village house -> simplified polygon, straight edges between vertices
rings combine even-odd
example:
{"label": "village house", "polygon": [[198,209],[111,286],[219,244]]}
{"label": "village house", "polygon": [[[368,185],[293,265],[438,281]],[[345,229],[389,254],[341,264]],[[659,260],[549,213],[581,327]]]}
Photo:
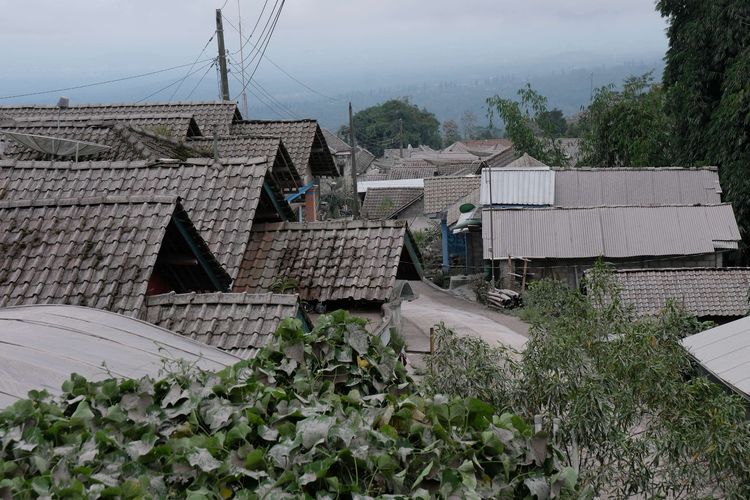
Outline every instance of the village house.
{"label": "village house", "polygon": [[385,188],[370,188],[366,191],[361,210],[362,218],[368,220],[405,220],[413,232],[430,228],[432,224],[424,215],[424,189],[416,187],[394,188],[383,187]]}
{"label": "village house", "polygon": [[181,293],[192,291],[227,291],[232,280],[211,252],[208,246],[192,223],[177,196],[143,196],[109,196],[24,200],[15,196],[12,201],[0,201],[0,307],[28,304],[61,303],[99,308],[137,318],[147,296],[169,290]]}
{"label": "village house", "polygon": [[720,267],[695,268],[616,269],[613,276],[623,304],[628,307],[639,317],[658,315],[667,305],[670,300],[701,320],[725,323],[746,316],[750,310],[748,295],[750,288],[750,268]]}

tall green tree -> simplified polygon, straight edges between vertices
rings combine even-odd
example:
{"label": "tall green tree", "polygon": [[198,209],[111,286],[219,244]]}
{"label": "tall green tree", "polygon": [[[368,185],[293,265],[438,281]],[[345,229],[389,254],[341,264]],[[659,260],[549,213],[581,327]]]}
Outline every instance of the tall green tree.
{"label": "tall green tree", "polygon": [[561,144],[558,140],[562,135],[557,123],[551,117],[551,113],[547,106],[547,98],[535,91],[529,84],[518,91],[519,101],[503,98],[497,95],[487,99],[491,127],[494,116],[501,119],[505,126],[506,136],[512,140],[515,149],[520,153],[525,153],[549,165],[558,166],[567,166],[570,160],[565,154]]}
{"label": "tall green tree", "polygon": [[659,0],[656,7],[669,23],[667,32],[669,40],[664,78],[668,111],[675,120],[675,151],[683,164],[714,164],[719,166],[722,185],[728,201],[733,203],[746,245],[750,238],[750,133],[750,84],[748,80],[750,65],[750,3],[746,0]]}
{"label": "tall green tree", "polygon": [[661,86],[654,84],[652,77],[650,73],[641,76],[631,77],[624,82],[622,90],[617,90],[611,84],[597,90],[591,104],[583,113],[577,125],[582,134],[581,151],[583,157],[582,164],[596,166],[619,167],[661,167],[675,164],[673,141],[673,119],[665,112],[666,101],[665,94]]}
{"label": "tall green tree", "polygon": [[[376,156],[381,156],[386,148],[398,147],[400,139],[400,128],[403,124],[403,138],[404,146],[410,144],[414,146],[425,145],[435,148],[440,148],[442,144],[442,138],[440,132],[440,123],[434,114],[411,103],[407,98],[388,101],[359,111],[353,116],[355,135],[359,145],[366,148]],[[339,131],[339,136],[348,137],[349,127],[344,125]]]}

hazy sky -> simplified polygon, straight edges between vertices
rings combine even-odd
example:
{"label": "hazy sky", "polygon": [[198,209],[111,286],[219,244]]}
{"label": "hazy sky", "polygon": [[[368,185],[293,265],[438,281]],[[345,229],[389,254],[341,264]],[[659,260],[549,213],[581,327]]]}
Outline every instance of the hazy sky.
{"label": "hazy sky", "polygon": [[[333,92],[347,82],[360,87],[428,74],[449,74],[470,69],[516,67],[521,63],[543,68],[558,61],[573,64],[620,62],[629,58],[658,57],[666,50],[665,23],[656,12],[651,0],[287,0],[267,53],[273,60],[300,79],[325,92]],[[223,5],[225,0],[0,0],[0,43],[2,59],[0,74],[0,96],[92,81],[150,71],[194,61],[214,31],[214,9]],[[245,31],[249,33],[265,0],[240,0]],[[132,84],[156,90],[162,82],[179,78],[185,69],[140,80]],[[257,74],[259,81],[293,83],[264,61]],[[237,26],[238,0],[228,0],[223,12]],[[229,26],[225,26],[229,51],[238,47],[238,34]],[[202,58],[215,56],[215,41],[210,44]],[[213,72],[206,77],[215,83]]]}

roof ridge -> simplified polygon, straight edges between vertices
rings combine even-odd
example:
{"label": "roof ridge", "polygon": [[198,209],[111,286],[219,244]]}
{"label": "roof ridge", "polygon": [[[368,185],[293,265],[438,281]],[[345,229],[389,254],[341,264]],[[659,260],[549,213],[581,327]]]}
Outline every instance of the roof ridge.
{"label": "roof ridge", "polygon": [[550,168],[557,171],[699,171],[703,170],[714,171],[718,171],[718,166],[705,165],[707,166],[696,166],[680,167],[676,166],[664,167],[597,167],[583,166],[569,167],[551,166]]}
{"label": "roof ridge", "polygon": [[180,196],[172,195],[136,195],[132,196],[122,195],[115,195],[111,196],[77,197],[48,198],[0,201],[0,209],[9,208],[17,208],[55,206],[73,206],[78,205],[83,206],[92,205],[115,204],[143,204],[147,203],[162,204],[179,204],[181,200]]}
{"label": "roof ridge", "polygon": [[153,306],[168,305],[178,305],[201,304],[205,305],[214,304],[259,304],[282,305],[299,305],[299,294],[283,294],[239,292],[181,293],[171,292],[163,294],[148,296],[146,299],[146,307]]}
{"label": "roof ridge", "polygon": [[724,202],[713,204],[702,204],[698,203],[692,204],[670,204],[648,205],[603,205],[579,207],[561,207],[557,206],[549,207],[545,206],[535,207],[491,207],[487,206],[481,207],[483,211],[493,210],[502,211],[546,211],[583,210],[606,209],[633,208],[672,208],[695,207],[708,207],[731,206],[730,202]]}
{"label": "roof ridge", "polygon": [[683,268],[677,267],[672,267],[668,268],[649,268],[627,269],[617,269],[613,270],[615,274],[652,272],[656,273],[661,272],[666,272],[670,273],[675,272],[700,272],[704,271],[717,272],[742,271],[750,272],[750,267],[720,267],[716,268],[712,267],[687,267]]}

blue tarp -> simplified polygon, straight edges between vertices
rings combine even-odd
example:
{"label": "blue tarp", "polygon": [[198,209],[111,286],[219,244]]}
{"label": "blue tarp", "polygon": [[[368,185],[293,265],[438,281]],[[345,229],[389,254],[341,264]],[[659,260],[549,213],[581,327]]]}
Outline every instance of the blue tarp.
{"label": "blue tarp", "polygon": [[293,194],[287,195],[286,200],[288,202],[292,202],[301,197],[308,191],[315,186],[313,182],[310,183],[300,188],[298,192]]}

